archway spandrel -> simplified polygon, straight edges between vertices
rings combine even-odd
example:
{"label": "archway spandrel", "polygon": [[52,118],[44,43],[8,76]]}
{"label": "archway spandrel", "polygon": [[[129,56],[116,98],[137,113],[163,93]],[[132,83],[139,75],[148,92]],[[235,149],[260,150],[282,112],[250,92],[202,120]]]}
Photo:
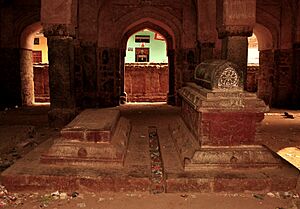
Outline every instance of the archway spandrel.
{"label": "archway spandrel", "polygon": [[72,22],[72,0],[54,0],[56,1],[50,0],[42,0],[41,13],[41,19],[42,23],[53,24],[71,24]]}
{"label": "archway spandrel", "polygon": [[[98,45],[101,46],[109,43],[117,48],[120,43],[119,38],[123,36],[128,31],[138,25],[144,22],[150,22],[162,28],[168,32],[176,41],[175,45],[180,46],[180,35],[182,30],[182,26],[181,22],[178,18],[167,12],[158,8],[148,6],[150,7],[140,8],[135,10],[128,13],[121,18],[116,21],[113,17],[110,20],[112,24],[105,23],[107,24],[101,23],[101,19],[110,19],[106,16],[108,13],[103,14],[99,15],[98,22],[99,22],[98,37]],[[114,34],[113,36],[109,36],[106,34]]]}

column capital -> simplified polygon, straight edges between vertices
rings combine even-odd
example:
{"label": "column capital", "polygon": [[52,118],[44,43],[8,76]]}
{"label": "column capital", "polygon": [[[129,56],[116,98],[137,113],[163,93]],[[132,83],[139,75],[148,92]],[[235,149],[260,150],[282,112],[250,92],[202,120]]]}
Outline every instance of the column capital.
{"label": "column capital", "polygon": [[247,25],[224,25],[217,28],[218,32],[218,37],[221,39],[228,36],[245,36],[250,37],[252,35],[253,31],[253,26]]}
{"label": "column capital", "polygon": [[43,32],[44,34],[47,38],[52,37],[75,37],[75,32],[74,28],[70,25],[64,24],[43,24]]}

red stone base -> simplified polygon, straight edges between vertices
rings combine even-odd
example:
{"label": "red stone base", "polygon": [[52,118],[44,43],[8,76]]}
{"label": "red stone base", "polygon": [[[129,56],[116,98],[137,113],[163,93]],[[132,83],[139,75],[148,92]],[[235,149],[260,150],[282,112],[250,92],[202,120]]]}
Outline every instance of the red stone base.
{"label": "red stone base", "polygon": [[120,111],[115,109],[87,109],[81,113],[70,123],[61,130],[61,137],[55,140],[53,145],[49,148],[50,149],[41,155],[41,163],[67,165],[79,165],[83,166],[90,165],[101,165],[105,164],[111,167],[118,166],[123,166],[124,161],[127,150],[129,135],[131,130],[131,126],[128,120],[120,116]]}
{"label": "red stone base", "polygon": [[199,149],[195,151],[193,156],[185,161],[184,167],[185,171],[197,171],[203,169],[209,170],[214,169],[221,170],[225,169],[238,170],[248,168],[256,169],[267,168],[278,168],[282,166],[285,162],[278,156],[272,153],[270,150],[263,146],[255,145],[250,146],[203,146]]}
{"label": "red stone base", "polygon": [[228,192],[232,193],[247,192],[258,192],[281,191],[286,191],[295,190],[299,173],[295,168],[285,165],[280,168],[274,169],[240,169],[237,173],[229,170],[209,171],[201,170],[203,171],[174,174],[168,174],[166,190],[168,192]]}
{"label": "red stone base", "polygon": [[[41,190],[46,191],[81,191],[86,190],[98,192],[107,191],[117,192],[128,191],[150,191],[151,186],[149,165],[127,166],[120,168],[110,168],[106,166],[96,165],[90,166],[53,165],[40,163],[40,156],[52,145],[52,140],[49,140],[18,161],[12,166],[6,170],[1,175],[1,183],[10,191],[37,191]],[[183,171],[179,170],[175,173],[166,172],[166,192],[230,192],[234,193],[239,192],[248,192],[288,191],[296,188],[299,172],[297,169],[284,162],[281,166],[274,168],[244,169],[241,168],[235,171],[228,168],[218,169],[201,169],[197,171]]]}
{"label": "red stone base", "polygon": [[40,158],[42,153],[49,149],[53,142],[52,138],[36,148],[23,158],[18,161],[12,166],[4,171],[1,175],[1,183],[5,185],[8,190],[13,191],[49,191],[56,191],[56,190],[73,192],[76,191],[88,190],[97,192],[104,191],[111,191],[115,192],[128,191],[148,191],[150,187],[149,175],[147,164],[145,167],[139,166],[141,167],[119,168],[113,168],[95,163],[91,165],[86,164],[82,165],[52,164],[45,164],[40,162]]}

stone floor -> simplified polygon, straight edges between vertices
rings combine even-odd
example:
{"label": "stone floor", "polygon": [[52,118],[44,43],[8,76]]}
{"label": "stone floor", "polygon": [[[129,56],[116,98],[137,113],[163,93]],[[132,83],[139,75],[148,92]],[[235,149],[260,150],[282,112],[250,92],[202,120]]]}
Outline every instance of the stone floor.
{"label": "stone floor", "polygon": [[[100,174],[96,167],[84,171],[80,171],[76,168],[64,169],[52,169],[53,174],[67,176],[81,176],[82,184],[78,188],[78,178],[74,178],[66,186],[59,188],[63,191],[84,191],[92,189],[97,192],[103,192],[103,188],[109,188],[107,192],[111,191],[126,192],[137,190],[141,192],[148,190],[150,184],[149,180],[150,172],[149,137],[149,127],[157,126],[157,130],[165,172],[168,178],[176,178],[182,174],[182,166],[178,157],[173,143],[170,142],[171,138],[166,130],[169,124],[178,117],[179,109],[162,104],[150,105],[139,105],[131,104],[120,107],[123,116],[131,120],[132,124],[132,129],[127,156],[125,162],[125,167],[127,174],[120,176],[118,170],[108,172],[102,169]],[[21,159],[14,165],[19,174],[29,172],[37,172],[37,174],[44,174],[51,170],[51,166],[45,166],[44,170],[37,167],[39,160],[39,155],[52,143],[54,138],[58,135],[58,130],[47,128],[47,114],[48,106],[43,107],[36,107],[21,109],[16,109],[0,112],[0,126],[1,130],[14,126],[16,130],[21,130],[19,126],[31,126],[35,131],[34,136],[25,136],[25,138],[33,139],[35,144],[29,146],[32,148],[41,143],[35,150],[24,157],[23,156],[31,148],[21,149],[20,155]],[[258,137],[263,140],[264,144],[297,167],[299,158],[298,149],[300,142],[299,136],[300,112],[296,111],[288,111],[295,119],[287,118],[282,114],[287,110],[272,110],[266,116],[258,133]],[[245,195],[253,202],[253,207],[241,207],[241,203],[235,203],[233,196],[224,195],[223,197],[213,195],[209,197],[198,194],[197,198],[203,199],[209,198],[206,201],[210,208],[226,208],[226,204],[236,204],[240,206],[235,208],[275,208],[275,205],[284,207],[288,204],[280,201],[286,201],[286,198],[266,201],[269,197],[263,199],[265,201]],[[206,173],[202,173],[203,177],[196,176],[193,181],[185,181],[180,187],[167,187],[168,192],[180,192],[180,195],[170,196],[161,196],[171,203],[175,197],[174,202],[184,200],[180,208],[195,208],[192,205],[198,201],[191,194],[192,190],[186,188],[182,185],[189,185],[196,181],[200,181],[204,179],[209,179],[209,175],[216,177],[220,174]],[[51,186],[57,186],[66,180],[62,178],[54,179],[57,184],[53,184],[54,180],[48,177],[43,180],[35,180],[44,185],[37,187],[31,187],[31,189],[36,189],[52,191],[57,188]],[[12,144],[7,144],[3,143],[6,147],[4,150],[8,151],[16,145],[22,145],[23,136],[12,136],[15,131],[10,131],[5,134],[1,131],[2,136],[2,140],[8,137],[21,140]],[[285,169],[278,174],[284,183],[287,180],[290,172],[294,175],[295,170]],[[83,179],[82,177],[86,176],[98,178],[102,175],[101,179],[106,181],[89,181],[90,178]],[[217,207],[214,197],[223,201],[225,207]],[[258,207],[255,201],[262,202],[269,202],[269,206]],[[21,178],[19,184],[22,185],[27,181],[36,181],[29,178]],[[204,192],[212,192],[205,187],[205,184],[201,184]],[[142,195],[143,199],[158,198],[146,195]],[[152,208],[156,206],[149,204],[143,208]],[[16,191],[20,191],[25,188],[11,188]],[[237,202],[239,202],[241,197],[237,195]],[[117,208],[112,202],[111,208]],[[116,205],[123,201],[118,199]],[[18,181],[18,178],[12,178],[13,181]],[[3,151],[0,155],[8,154]],[[136,192],[132,195],[136,198]],[[186,191],[189,194],[185,197]],[[232,192],[242,192],[238,190]],[[131,204],[129,199],[127,204]],[[9,168],[6,172],[10,173]],[[288,149],[283,149],[287,147],[291,147]],[[110,178],[114,176],[119,178]],[[265,203],[258,203],[262,205]]]}

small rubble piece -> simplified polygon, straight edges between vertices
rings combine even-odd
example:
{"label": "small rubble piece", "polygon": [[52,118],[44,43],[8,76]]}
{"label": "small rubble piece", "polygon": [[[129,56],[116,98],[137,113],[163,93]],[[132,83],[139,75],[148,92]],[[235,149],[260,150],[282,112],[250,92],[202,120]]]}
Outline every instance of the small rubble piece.
{"label": "small rubble piece", "polygon": [[262,200],[264,199],[263,195],[259,194],[254,194],[253,197],[257,199]]}
{"label": "small rubble piece", "polygon": [[270,192],[268,192],[267,195],[268,196],[272,198],[275,198],[276,196],[274,193]]}
{"label": "small rubble piece", "polygon": [[61,200],[67,199],[67,195],[68,197],[67,193],[58,191],[51,193],[51,196],[54,197],[52,198],[56,200],[59,199],[63,199]]}
{"label": "small rubble piece", "polygon": [[284,112],[284,117],[288,119],[294,119],[294,116],[293,115],[288,113],[289,112]]}
{"label": "small rubble piece", "polygon": [[0,208],[3,207],[7,206],[8,205],[17,205],[21,204],[21,202],[19,199],[17,202],[17,197],[15,195],[9,194],[9,193],[4,186],[0,185]]}
{"label": "small rubble piece", "polygon": [[279,195],[281,198],[286,199],[291,198],[295,199],[299,198],[299,195],[291,191],[288,191],[284,192],[280,192]]}
{"label": "small rubble piece", "polygon": [[189,196],[187,194],[186,194],[179,195],[183,198],[187,198]]}
{"label": "small rubble piece", "polygon": [[163,163],[160,150],[158,134],[157,133],[157,129],[155,126],[151,126],[149,127],[148,128],[149,138],[149,142],[151,166],[151,192],[154,194],[163,193],[165,190],[165,179],[164,174]]}
{"label": "small rubble piece", "polygon": [[73,192],[71,195],[72,198],[74,198],[78,197],[79,193],[77,192]]}

